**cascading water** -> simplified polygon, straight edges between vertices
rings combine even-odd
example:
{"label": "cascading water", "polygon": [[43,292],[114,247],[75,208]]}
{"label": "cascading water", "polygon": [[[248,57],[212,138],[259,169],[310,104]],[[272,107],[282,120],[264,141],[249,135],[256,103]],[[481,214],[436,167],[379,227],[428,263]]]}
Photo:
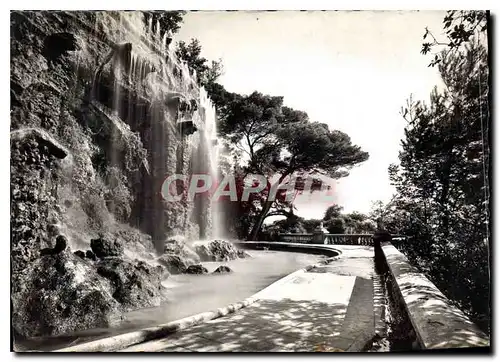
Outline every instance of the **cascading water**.
{"label": "cascading water", "polygon": [[[200,262],[212,255],[235,258],[242,256],[226,243],[212,243],[218,250],[192,249],[192,241],[223,236],[219,206],[203,195],[193,200],[182,198],[176,202],[161,199],[165,177],[173,175],[207,174],[217,180],[218,160],[216,119],[215,110],[204,89],[197,84],[196,75],[168,48],[173,38],[163,32],[155,19],[144,19],[150,12],[13,12],[11,40],[12,53],[11,66],[11,189],[12,253],[13,289],[11,295],[15,333],[24,338],[67,335],[83,330],[90,336],[99,328],[112,329],[123,322],[127,312],[137,309],[157,307],[161,318],[176,319],[178,311],[161,309],[172,286],[163,289],[161,283],[168,275],[160,265],[170,270],[180,260],[187,265]],[[173,191],[181,196],[188,193],[186,185],[173,183]],[[166,304],[188,306],[187,299]],[[137,313],[146,320],[150,309]],[[242,281],[249,278],[242,273],[235,273]],[[205,296],[199,293],[192,298],[202,301]],[[182,312],[198,312],[188,308]],[[152,240],[158,250],[152,250]],[[49,346],[42,337],[41,344]]]}
{"label": "cascading water", "polygon": [[[201,88],[200,93],[200,107],[204,115],[204,118],[206,129],[204,133],[204,139],[207,147],[210,151],[210,174],[214,183],[220,182],[219,177],[219,149],[217,137],[216,118],[216,112],[205,90]],[[222,205],[220,201],[216,199],[211,199],[211,209],[212,231],[211,236],[214,238],[221,238],[225,236],[223,230],[223,214]]]}
{"label": "cascading water", "polygon": [[[109,75],[113,80],[113,100],[110,110],[133,129],[138,131],[149,155],[141,180],[141,195],[144,200],[138,200],[134,213],[137,226],[151,234],[159,250],[165,240],[176,235],[184,235],[189,239],[203,239],[223,236],[220,203],[197,198],[193,201],[169,202],[162,200],[161,191],[165,178],[173,174],[193,175],[197,173],[210,174],[215,183],[218,177],[218,148],[215,109],[203,87],[198,86],[195,72],[191,73],[186,63],[179,60],[169,46],[172,37],[161,31],[159,22],[153,22],[152,18],[145,22],[143,13],[131,11],[115,13],[103,12],[98,14],[97,21],[107,35],[116,45],[104,63],[99,67],[101,73],[107,66]],[[98,82],[103,82],[104,75],[99,74]]]}

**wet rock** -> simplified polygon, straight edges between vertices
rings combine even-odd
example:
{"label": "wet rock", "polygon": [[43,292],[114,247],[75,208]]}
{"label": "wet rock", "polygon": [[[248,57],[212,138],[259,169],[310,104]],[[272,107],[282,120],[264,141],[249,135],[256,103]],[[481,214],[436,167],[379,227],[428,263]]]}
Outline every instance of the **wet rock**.
{"label": "wet rock", "polygon": [[179,239],[170,239],[165,242],[163,252],[166,254],[170,254],[177,255],[182,258],[187,265],[199,263],[201,261],[199,255],[189,247],[186,244],[183,240]]}
{"label": "wet rock", "polygon": [[15,108],[15,107],[19,107],[23,104],[22,103],[19,96],[11,89],[10,92],[10,106],[11,110]]}
{"label": "wet rock", "polygon": [[161,256],[158,260],[159,263],[165,266],[168,271],[172,274],[181,274],[187,271],[188,265],[185,260],[178,255],[168,254]]}
{"label": "wet rock", "polygon": [[190,102],[190,111],[192,112],[197,111],[199,107],[198,106],[198,101],[197,103],[196,99],[191,99]]}
{"label": "wet rock", "polygon": [[203,262],[210,261],[216,261],[216,257],[211,253],[210,248],[206,245],[196,245],[195,248],[196,252],[199,256],[201,261],[205,261]]}
{"label": "wet rock", "polygon": [[56,239],[56,244],[54,248],[45,248],[40,251],[40,256],[47,255],[55,255],[60,253],[66,249],[67,245],[67,240],[65,236],[61,235],[59,235]]}
{"label": "wet rock", "polygon": [[100,236],[99,238],[91,240],[91,248],[93,252],[97,258],[113,257],[117,257],[123,255],[123,246],[117,241],[111,242],[107,240]]}
{"label": "wet rock", "polygon": [[177,128],[179,133],[183,135],[188,135],[192,134],[198,130],[193,121],[189,120],[190,121],[182,121],[177,123]]}
{"label": "wet rock", "polygon": [[49,236],[53,237],[59,234],[60,232],[60,228],[58,224],[48,224],[47,227],[47,231]]}
{"label": "wet rock", "polygon": [[57,60],[62,55],[69,51],[74,51],[80,48],[77,39],[74,34],[65,32],[58,33],[52,34],[46,37],[44,41],[44,48],[42,53],[44,57],[48,60],[53,61]]}
{"label": "wet rock", "polygon": [[158,265],[155,267],[160,276],[160,279],[164,280],[170,276],[170,273],[167,268],[163,265]]}
{"label": "wet rock", "polygon": [[119,303],[111,296],[109,287],[90,266],[70,252],[65,251],[55,255],[51,255],[38,259],[27,268],[22,274],[18,274],[11,296],[13,309],[12,318],[13,328],[21,335],[26,337],[47,336],[54,336],[89,328],[105,328],[116,325],[120,318]]}
{"label": "wet rock", "polygon": [[213,273],[230,273],[233,271],[227,266],[221,265],[223,266],[220,266],[216,269],[215,270]]}
{"label": "wet rock", "polygon": [[190,101],[189,101],[185,98],[181,99],[180,99],[178,107],[179,107],[179,111],[183,113],[186,113],[190,111],[191,105]]}
{"label": "wet rock", "polygon": [[12,97],[16,98],[14,99],[11,98],[11,105],[12,107],[12,102],[16,103],[17,106],[21,106],[22,103],[21,100],[24,89],[19,83],[12,79],[10,81],[10,91],[11,97]]}
{"label": "wet rock", "polygon": [[37,144],[39,148],[44,150],[49,154],[54,156],[59,159],[63,159],[67,156],[68,152],[65,148],[50,135],[46,132],[42,130],[33,128],[25,128],[23,129],[17,130],[10,132],[11,140],[15,140],[17,141],[34,139]]}
{"label": "wet rock", "polygon": [[233,260],[247,256],[244,254],[231,243],[223,240],[214,240],[207,243],[199,244],[195,246],[195,250],[198,255],[202,261],[224,261]]}
{"label": "wet rock", "polygon": [[134,309],[158,306],[164,299],[163,292],[164,288],[161,284],[163,274],[161,268],[154,267],[142,261],[129,261],[114,257],[100,260],[97,265],[97,273],[110,281],[113,290],[112,295],[125,311],[136,310]]}
{"label": "wet rock", "polygon": [[85,254],[86,258],[94,261],[98,259],[97,258],[94,253],[90,250],[87,250]]}
{"label": "wet rock", "polygon": [[191,265],[186,269],[185,273],[188,274],[207,274],[208,272],[208,270],[200,264],[194,264],[196,265]]}
{"label": "wet rock", "polygon": [[238,248],[237,253],[238,257],[241,258],[249,258],[252,256],[245,251],[240,249],[239,250]]}
{"label": "wet rock", "polygon": [[85,259],[86,254],[84,254],[86,253],[80,250],[78,250],[74,252],[74,256],[75,255],[81,258],[81,259]]}

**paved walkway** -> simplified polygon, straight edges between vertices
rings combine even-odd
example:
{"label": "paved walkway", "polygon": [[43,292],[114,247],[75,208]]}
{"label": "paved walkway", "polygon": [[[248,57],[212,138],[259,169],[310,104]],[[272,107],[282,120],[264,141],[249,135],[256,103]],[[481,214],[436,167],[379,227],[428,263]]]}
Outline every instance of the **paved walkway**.
{"label": "paved walkway", "polygon": [[379,302],[381,290],[380,285],[374,271],[373,248],[365,246],[333,246],[342,251],[342,255],[326,265],[297,273],[293,277],[266,290],[257,302],[233,314],[198,325],[163,338],[129,347],[122,351],[169,352],[277,352],[298,351],[302,352],[325,351],[363,351],[376,332],[380,333],[382,307]]}

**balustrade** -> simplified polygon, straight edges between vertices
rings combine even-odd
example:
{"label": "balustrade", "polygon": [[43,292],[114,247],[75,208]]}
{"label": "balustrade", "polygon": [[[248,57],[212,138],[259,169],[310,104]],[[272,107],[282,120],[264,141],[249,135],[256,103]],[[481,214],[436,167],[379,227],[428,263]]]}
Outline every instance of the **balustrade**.
{"label": "balustrade", "polygon": [[[325,240],[325,244],[338,245],[358,245],[373,246],[372,234],[324,234]],[[311,243],[313,239],[314,234],[291,234],[279,234],[280,241],[284,242],[303,243]]]}

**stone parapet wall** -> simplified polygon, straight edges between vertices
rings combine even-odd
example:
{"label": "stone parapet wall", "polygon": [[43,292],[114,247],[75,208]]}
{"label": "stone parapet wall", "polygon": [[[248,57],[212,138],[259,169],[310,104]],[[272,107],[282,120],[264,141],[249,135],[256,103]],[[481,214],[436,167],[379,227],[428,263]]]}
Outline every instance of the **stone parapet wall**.
{"label": "stone parapet wall", "polygon": [[472,347],[488,347],[490,343],[488,336],[479,329],[464,313],[454,306],[452,302],[442,294],[434,284],[409,263],[408,259],[390,243],[382,243],[381,252],[378,257],[379,261],[385,262],[391,281],[390,285],[397,301],[403,304],[407,317],[411,323],[419,346],[423,349],[438,349]]}

